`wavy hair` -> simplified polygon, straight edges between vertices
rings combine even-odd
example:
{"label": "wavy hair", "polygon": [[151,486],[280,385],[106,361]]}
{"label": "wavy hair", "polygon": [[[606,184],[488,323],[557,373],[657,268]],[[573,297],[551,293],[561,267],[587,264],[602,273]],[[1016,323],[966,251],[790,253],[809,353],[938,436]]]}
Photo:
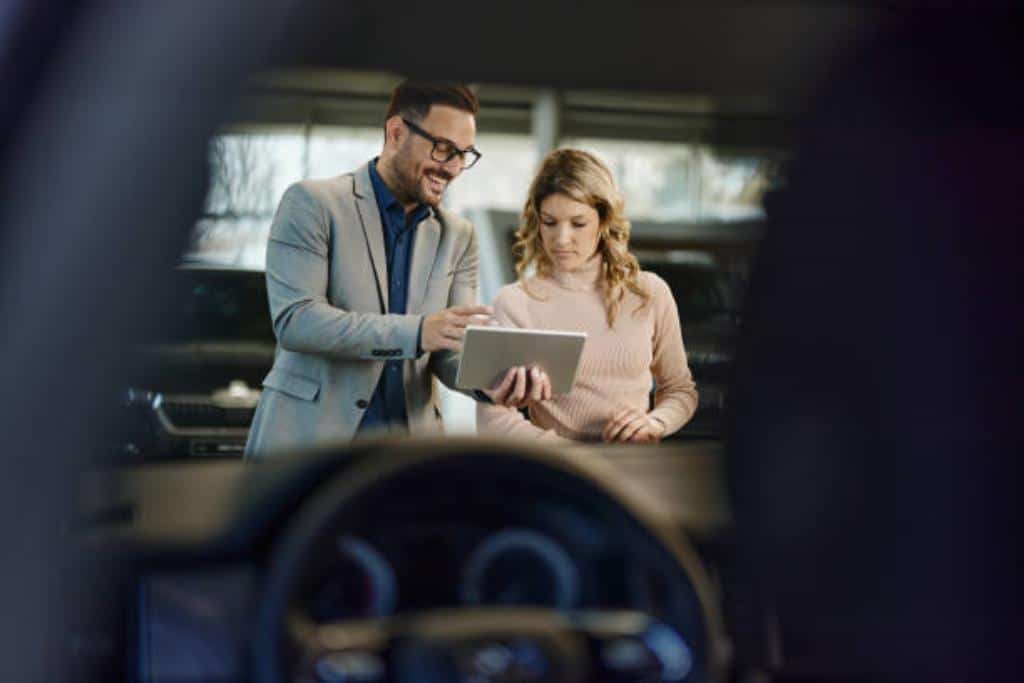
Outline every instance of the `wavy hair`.
{"label": "wavy hair", "polygon": [[532,296],[525,282],[525,274],[532,265],[540,276],[551,276],[554,267],[543,246],[540,230],[540,206],[547,197],[558,193],[595,208],[599,217],[598,251],[602,258],[601,280],[609,328],[613,327],[627,289],[636,294],[643,300],[633,314],[639,313],[650,303],[651,295],[640,282],[640,268],[637,259],[628,249],[631,225],[624,213],[624,201],[607,166],[592,153],[576,149],[559,149],[548,154],[531,184],[523,212],[523,222],[515,234],[513,252],[517,276],[524,289]]}

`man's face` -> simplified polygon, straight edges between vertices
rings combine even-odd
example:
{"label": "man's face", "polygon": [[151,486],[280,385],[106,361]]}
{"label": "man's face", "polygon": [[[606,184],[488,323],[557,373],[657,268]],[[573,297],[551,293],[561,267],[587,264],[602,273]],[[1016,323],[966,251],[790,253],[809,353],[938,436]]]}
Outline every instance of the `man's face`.
{"label": "man's face", "polygon": [[[447,187],[462,171],[462,159],[457,155],[445,163],[432,159],[433,143],[403,124],[404,132],[395,154],[393,167],[399,188],[395,188],[406,200],[429,205],[434,207],[438,206]],[[463,150],[474,145],[476,129],[474,116],[469,112],[443,105],[433,105],[424,119],[415,123],[425,132],[437,139],[446,141]]]}

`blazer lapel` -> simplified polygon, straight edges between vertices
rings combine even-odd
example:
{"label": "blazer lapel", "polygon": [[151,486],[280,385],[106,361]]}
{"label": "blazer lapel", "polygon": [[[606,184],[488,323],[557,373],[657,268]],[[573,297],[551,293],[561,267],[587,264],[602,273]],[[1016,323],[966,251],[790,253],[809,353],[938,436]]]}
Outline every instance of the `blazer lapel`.
{"label": "blazer lapel", "polygon": [[407,312],[412,313],[420,313],[426,292],[427,283],[432,271],[441,235],[441,226],[435,216],[431,215],[420,223],[417,227],[410,269],[409,284],[410,288]]}
{"label": "blazer lapel", "polygon": [[360,218],[370,259],[375,273],[378,293],[381,305],[381,313],[387,313],[389,304],[388,299],[386,256],[382,223],[369,173],[369,165],[366,164],[354,173],[356,205],[357,212]]}

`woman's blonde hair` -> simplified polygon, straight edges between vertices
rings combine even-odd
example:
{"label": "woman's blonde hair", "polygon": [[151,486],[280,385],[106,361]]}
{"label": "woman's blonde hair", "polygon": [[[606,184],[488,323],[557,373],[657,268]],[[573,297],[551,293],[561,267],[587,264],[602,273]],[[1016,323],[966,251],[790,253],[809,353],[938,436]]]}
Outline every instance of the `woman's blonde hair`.
{"label": "woman's blonde hair", "polygon": [[574,149],[560,149],[552,152],[545,158],[531,185],[523,211],[523,223],[515,233],[516,241],[513,247],[518,278],[526,290],[525,273],[533,265],[538,275],[551,276],[554,266],[544,249],[540,232],[540,206],[548,196],[561,194],[596,209],[599,217],[598,251],[602,258],[601,278],[609,328],[613,326],[627,289],[638,295],[643,300],[634,313],[639,313],[650,301],[650,295],[640,282],[640,269],[637,259],[628,249],[631,225],[624,215],[624,201],[607,166],[591,153]]}

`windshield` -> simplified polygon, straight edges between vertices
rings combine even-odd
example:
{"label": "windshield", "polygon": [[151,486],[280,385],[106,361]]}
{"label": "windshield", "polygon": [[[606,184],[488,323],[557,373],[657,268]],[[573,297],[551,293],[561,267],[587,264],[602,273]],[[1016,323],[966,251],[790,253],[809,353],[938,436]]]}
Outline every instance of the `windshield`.
{"label": "windshield", "polygon": [[[205,407],[206,402],[246,413],[231,413],[230,427],[245,426],[262,394],[272,390],[298,400],[321,400],[312,369],[297,373],[298,379],[273,372],[277,345],[268,302],[265,267],[271,224],[287,188],[296,182],[336,179],[358,170],[381,153],[381,129],[368,124],[362,113],[341,108],[317,114],[305,125],[259,120],[259,109],[244,124],[228,122],[209,142],[209,192],[180,267],[173,272],[176,292],[169,329],[146,340],[143,358],[148,367],[135,380],[147,391],[165,394],[166,420],[182,427],[187,409],[189,429],[227,427],[227,415]],[[625,199],[626,213],[633,224],[633,249],[643,269],[654,272],[669,285],[679,314],[689,367],[701,398],[695,412],[679,434],[717,436],[749,255],[760,236],[761,196],[774,180],[778,150],[720,150],[711,145],[688,142],[665,143],[643,139],[643,114],[631,112],[629,134],[636,138],[567,133],[558,145],[582,149],[605,161]],[[442,207],[472,224],[478,247],[477,301],[490,305],[503,287],[516,280],[512,245],[530,180],[542,158],[532,130],[494,130],[482,120],[474,145],[484,153],[480,163],[459,176],[444,195]],[[436,382],[436,405],[448,434],[476,434],[477,405],[471,397]],[[506,104],[522,94],[492,86],[490,98]],[[166,448],[196,451],[194,443],[165,439]],[[608,93],[606,107],[619,107],[626,97]],[[243,433],[231,444],[233,454],[244,439]],[[369,402],[371,392],[350,398]]]}
{"label": "windshield", "polygon": [[171,343],[214,342],[232,343],[249,342],[275,343],[267,301],[264,272],[249,270],[182,267],[174,271],[176,323],[161,340],[151,338],[151,342]]}

